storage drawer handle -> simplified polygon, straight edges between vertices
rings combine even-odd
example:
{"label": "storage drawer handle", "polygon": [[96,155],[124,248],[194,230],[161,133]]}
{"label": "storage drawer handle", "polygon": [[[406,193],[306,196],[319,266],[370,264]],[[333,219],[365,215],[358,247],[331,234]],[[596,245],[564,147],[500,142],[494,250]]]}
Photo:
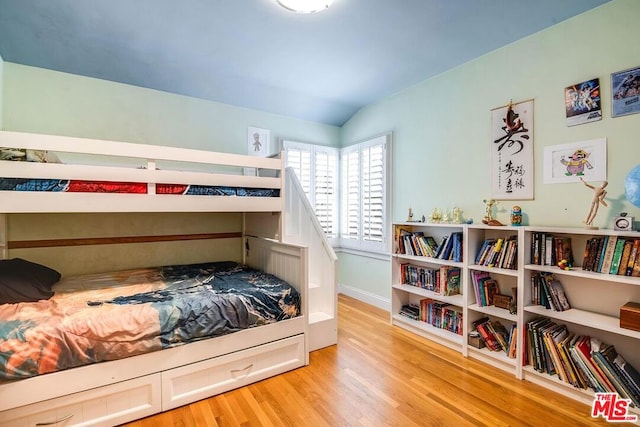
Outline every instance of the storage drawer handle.
{"label": "storage drawer handle", "polygon": [[73,414],[69,414],[69,415],[62,417],[62,418],[55,421],[48,422],[44,422],[36,423],[36,426],[46,426],[58,424],[71,418],[75,415]]}
{"label": "storage drawer handle", "polygon": [[231,370],[231,373],[238,373],[246,371],[253,367],[253,363],[250,364],[244,368],[240,369],[235,369]]}

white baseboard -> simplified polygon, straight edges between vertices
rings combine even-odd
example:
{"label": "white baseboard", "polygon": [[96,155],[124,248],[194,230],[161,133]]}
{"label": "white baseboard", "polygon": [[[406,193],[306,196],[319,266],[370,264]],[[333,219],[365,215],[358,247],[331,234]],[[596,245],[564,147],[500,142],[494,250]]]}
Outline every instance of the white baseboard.
{"label": "white baseboard", "polygon": [[390,311],[391,307],[391,303],[390,299],[384,298],[372,293],[363,290],[338,283],[338,292],[361,301],[372,305],[387,311]]}

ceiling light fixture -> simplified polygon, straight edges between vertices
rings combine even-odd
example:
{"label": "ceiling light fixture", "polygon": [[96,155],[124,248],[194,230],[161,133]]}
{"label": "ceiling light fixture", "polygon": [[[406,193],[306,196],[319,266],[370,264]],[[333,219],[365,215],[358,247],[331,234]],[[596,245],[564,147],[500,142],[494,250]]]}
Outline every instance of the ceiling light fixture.
{"label": "ceiling light fixture", "polygon": [[277,0],[278,4],[283,7],[291,11],[298,13],[307,14],[319,12],[328,8],[333,2],[333,0]]}

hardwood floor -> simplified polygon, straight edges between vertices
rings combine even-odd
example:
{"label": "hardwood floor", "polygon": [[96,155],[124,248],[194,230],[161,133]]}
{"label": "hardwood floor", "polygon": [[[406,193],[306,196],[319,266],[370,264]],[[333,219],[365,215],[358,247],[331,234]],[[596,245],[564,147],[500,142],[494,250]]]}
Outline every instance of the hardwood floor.
{"label": "hardwood floor", "polygon": [[459,353],[390,325],[387,312],[340,294],[338,308],[339,318],[338,345],[310,353],[310,365],[275,377],[158,415],[127,424],[131,427],[186,426],[403,426],[581,426],[608,425],[602,418],[590,418],[590,407],[471,359],[462,357]]}

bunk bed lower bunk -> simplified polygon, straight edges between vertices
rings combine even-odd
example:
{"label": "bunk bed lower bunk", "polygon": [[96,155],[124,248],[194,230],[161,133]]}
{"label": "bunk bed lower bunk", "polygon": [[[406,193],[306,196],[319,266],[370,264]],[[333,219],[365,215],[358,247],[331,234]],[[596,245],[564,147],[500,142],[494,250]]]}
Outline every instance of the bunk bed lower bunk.
{"label": "bunk bed lower bunk", "polygon": [[[115,425],[167,410],[308,364],[307,273],[307,248],[278,241],[282,196],[248,196],[238,207],[229,196],[179,196],[195,200],[171,205],[171,210],[153,190],[154,180],[140,180],[140,174],[119,174],[121,181],[144,182],[152,191],[142,194],[123,194],[124,202],[114,194],[76,194],[67,203],[50,197],[38,204],[38,192],[0,190],[0,243],[5,264],[17,262],[12,254],[41,256],[42,250],[59,251],[61,246],[105,243],[100,238],[76,239],[14,240],[10,218],[44,212],[126,212],[144,206],[141,212],[236,212],[242,212],[242,230],[225,234],[225,243],[234,246],[232,253],[242,253],[240,262],[212,262],[66,277],[50,289],[53,294],[37,296],[30,302],[0,304],[0,385],[0,425]],[[171,183],[188,184],[191,177],[200,184],[282,189],[273,178],[235,176],[190,171],[167,175]],[[65,170],[67,164],[33,164],[24,174],[11,166],[28,162],[0,162],[0,175],[29,180],[36,175],[61,173],[61,179],[94,179],[96,171],[85,174]],[[51,137],[62,144],[46,144],[52,140],[44,135],[18,141],[41,140],[38,149],[80,151],[86,140]],[[278,164],[232,156],[233,166],[282,170]],[[181,155],[181,161],[195,158],[200,162],[210,154],[174,149],[170,156]],[[136,236],[135,241],[189,240],[189,234],[177,236]],[[17,261],[21,270],[33,273],[45,268],[35,262]],[[166,147],[149,146],[144,148],[145,158],[154,153],[161,158]],[[41,351],[25,350],[26,340],[39,342]],[[14,137],[8,145],[0,132],[0,146],[18,146]],[[82,202],[86,196],[93,196],[89,208]],[[101,143],[98,151],[114,149]],[[134,201],[136,197],[146,198],[145,202]],[[115,242],[129,242],[129,236]],[[197,234],[194,239],[210,238]]]}

